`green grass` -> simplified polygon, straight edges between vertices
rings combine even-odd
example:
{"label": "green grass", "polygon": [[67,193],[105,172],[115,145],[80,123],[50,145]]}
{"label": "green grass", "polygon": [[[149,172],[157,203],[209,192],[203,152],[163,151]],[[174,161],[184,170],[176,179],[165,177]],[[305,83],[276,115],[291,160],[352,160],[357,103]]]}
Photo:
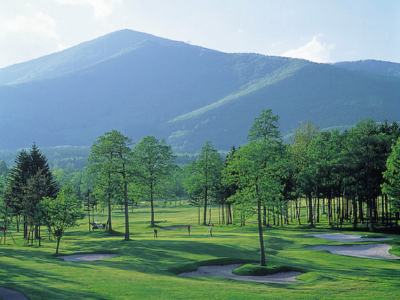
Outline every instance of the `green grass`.
{"label": "green grass", "polygon": [[[67,232],[60,245],[60,256],[82,253],[115,253],[118,257],[92,262],[66,262],[55,255],[55,242],[46,239],[42,246],[26,246],[20,234],[11,229],[16,245],[8,235],[6,245],[0,244],[0,286],[19,290],[32,299],[263,299],[267,298],[274,299],[400,299],[398,284],[400,277],[400,260],[379,260],[333,255],[325,251],[305,249],[308,245],[327,244],[340,244],[303,235],[314,232],[337,232],[323,227],[311,228],[302,219],[304,226],[298,226],[295,220],[292,225],[265,227],[264,236],[267,264],[284,266],[292,270],[302,270],[305,274],[298,276],[302,283],[279,284],[247,282],[215,277],[177,277],[180,272],[194,270],[199,266],[238,263],[250,264],[259,261],[259,249],[257,227],[250,219],[245,227],[218,225],[218,208],[213,208],[212,221],[215,225],[213,229],[213,237],[209,236],[208,227],[197,225],[197,209],[186,204],[169,204],[164,208],[157,206],[155,216],[158,228],[158,239],[153,239],[153,230],[150,226],[150,208],[144,205],[134,209],[130,216],[131,241],[124,241],[124,215],[118,208],[113,213],[114,232],[110,234],[104,230],[88,231],[87,220],[83,220],[80,226]],[[380,237],[393,237],[392,241],[384,242],[392,246],[391,254],[400,255],[400,239],[395,235],[387,235],[380,233]],[[177,225],[183,226],[191,223],[191,236],[185,227],[167,230],[161,228]],[[106,219],[107,212],[97,212],[95,219]],[[379,235],[359,232],[370,237]],[[349,231],[340,231],[346,233],[353,233]]]}
{"label": "green grass", "polygon": [[301,271],[301,270],[290,267],[280,265],[270,264],[266,266],[254,265],[250,264],[246,264],[232,271],[233,274],[241,276],[262,276],[279,273],[282,272]]}

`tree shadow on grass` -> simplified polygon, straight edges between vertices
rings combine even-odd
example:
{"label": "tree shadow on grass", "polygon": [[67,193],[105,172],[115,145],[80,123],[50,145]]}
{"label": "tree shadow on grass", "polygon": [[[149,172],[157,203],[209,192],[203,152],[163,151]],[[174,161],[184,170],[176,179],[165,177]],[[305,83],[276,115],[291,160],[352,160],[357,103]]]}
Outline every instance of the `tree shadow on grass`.
{"label": "tree shadow on grass", "polygon": [[[380,260],[365,258],[351,257],[331,254],[330,252],[324,251],[315,251],[311,255],[304,250],[304,256],[301,258],[292,259],[290,263],[295,263],[297,266],[302,267],[308,270],[308,272],[317,272],[323,276],[331,278],[331,280],[335,280],[340,277],[355,281],[363,277],[363,281],[368,280],[372,282],[385,282],[385,284],[395,286],[399,283],[397,279],[400,274],[399,261],[395,260]],[[287,260],[286,258],[277,256],[273,259],[278,263],[281,263]],[[393,267],[392,269],[383,267],[386,264]]]}
{"label": "tree shadow on grass", "polygon": [[[17,290],[23,293],[30,299],[107,299],[97,293],[81,291],[82,284],[79,279],[75,280],[67,279],[59,273],[53,272],[54,268],[61,268],[65,267],[60,260],[52,259],[51,255],[47,255],[47,258],[43,255],[33,259],[32,257],[24,259],[23,257],[27,255],[27,251],[16,249],[6,249],[2,252],[9,260],[2,259],[0,263],[0,286]],[[57,285],[70,286],[75,287],[71,289],[60,289],[51,287],[51,283],[57,283]],[[91,271],[90,266],[78,265],[73,268],[85,269]],[[15,264],[14,259],[23,261],[24,267]]]}
{"label": "tree shadow on grass", "polygon": [[129,243],[122,241],[118,242],[112,241],[101,241],[95,248],[91,242],[81,244],[82,249],[89,249],[94,252],[98,249],[117,249],[118,255],[119,259],[104,261],[89,262],[112,268],[117,268],[123,270],[132,270],[149,274],[160,274],[160,268],[168,268],[175,267],[187,264],[199,263],[198,256],[215,257],[212,259],[230,259],[230,264],[234,261],[244,262],[258,261],[258,255],[251,251],[241,250],[234,246],[221,245],[210,243],[206,243],[195,241],[176,241],[155,239],[153,240],[147,240],[133,241]]}

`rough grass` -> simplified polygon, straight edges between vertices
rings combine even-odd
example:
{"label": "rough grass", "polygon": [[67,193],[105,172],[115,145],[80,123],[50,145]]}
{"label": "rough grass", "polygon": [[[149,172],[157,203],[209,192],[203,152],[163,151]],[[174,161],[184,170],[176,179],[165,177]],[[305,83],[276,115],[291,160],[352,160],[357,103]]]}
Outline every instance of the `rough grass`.
{"label": "rough grass", "polygon": [[[293,270],[301,270],[307,274],[296,277],[304,283],[279,284],[246,282],[223,278],[184,277],[176,276],[180,272],[194,270],[199,266],[204,265],[258,262],[260,253],[256,225],[249,222],[243,227],[236,225],[218,225],[218,210],[215,206],[212,213],[213,237],[209,237],[208,226],[197,225],[197,208],[186,205],[171,204],[164,208],[157,206],[155,216],[158,227],[158,239],[153,239],[153,230],[150,226],[150,209],[144,204],[130,212],[130,223],[131,241],[124,241],[124,215],[118,208],[113,213],[114,232],[110,233],[103,230],[88,231],[87,220],[83,220],[80,226],[67,232],[60,245],[60,255],[87,253],[115,253],[118,257],[92,262],[66,262],[54,255],[56,243],[46,239],[41,247],[34,245],[26,246],[20,234],[11,229],[16,245],[9,235],[6,244],[0,244],[0,286],[19,290],[32,299],[266,299],[347,299],[399,299],[400,262],[392,260],[377,260],[333,255],[325,251],[307,250],[306,246],[320,244],[332,245],[340,243],[304,236],[308,232],[338,232],[331,229],[324,229],[325,219],[315,228],[309,228],[303,218],[303,226],[298,226],[296,221],[291,225],[265,227],[264,236],[267,264],[285,266]],[[391,254],[400,255],[400,240],[397,235],[385,235],[380,232],[379,236],[395,238],[388,242],[392,247]],[[191,236],[184,227],[165,231],[161,227],[183,225],[191,224]],[[107,212],[98,210],[94,219],[106,219]],[[372,237],[374,234],[359,232]],[[43,230],[43,237],[48,234]]]}
{"label": "rough grass", "polygon": [[250,264],[246,264],[232,271],[233,274],[241,276],[262,276],[279,273],[282,272],[301,271],[300,269],[296,269],[296,268],[279,265],[273,264],[268,264],[267,266],[263,266]]}

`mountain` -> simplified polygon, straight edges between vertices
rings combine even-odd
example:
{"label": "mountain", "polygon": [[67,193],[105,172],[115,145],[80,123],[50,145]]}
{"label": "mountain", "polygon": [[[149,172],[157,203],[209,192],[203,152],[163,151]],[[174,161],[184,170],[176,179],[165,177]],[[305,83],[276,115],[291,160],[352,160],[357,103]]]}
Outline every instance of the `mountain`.
{"label": "mountain", "polygon": [[199,151],[206,141],[211,140],[217,149],[227,150],[233,145],[245,144],[249,127],[262,110],[271,108],[274,114],[280,115],[280,129],[283,135],[290,133],[302,121],[311,120],[322,127],[351,125],[365,118],[397,120],[400,112],[400,78],[393,76],[384,76],[363,71],[355,71],[333,65],[312,63],[304,60],[267,56],[256,54],[229,54],[160,38],[135,31],[123,30],[35,60],[0,69],[0,149],[12,149],[31,146],[34,140],[41,148],[62,145],[82,146],[90,145],[101,135],[113,129],[119,130],[137,142],[147,134],[166,139],[176,151],[187,152]]}
{"label": "mountain", "polygon": [[121,30],[78,45],[65,50],[26,62],[17,64],[0,69],[0,85],[9,85],[16,84],[38,80],[51,78],[63,75],[76,70],[81,69],[100,62],[113,56],[126,49],[143,41],[157,41],[159,44],[167,46],[184,47],[188,46],[187,44],[159,38],[153,35],[127,30]]}
{"label": "mountain", "polygon": [[361,60],[359,61],[355,61],[339,62],[334,64],[335,66],[347,69],[359,71],[363,71],[387,76],[393,76],[400,77],[400,63],[396,63],[384,61],[370,60]]}

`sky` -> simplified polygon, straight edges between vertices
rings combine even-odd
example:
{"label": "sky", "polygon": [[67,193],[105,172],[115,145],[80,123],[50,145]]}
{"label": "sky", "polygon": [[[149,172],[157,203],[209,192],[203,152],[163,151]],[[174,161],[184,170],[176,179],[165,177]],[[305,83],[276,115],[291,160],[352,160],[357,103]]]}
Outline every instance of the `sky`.
{"label": "sky", "polygon": [[59,51],[117,30],[130,29],[229,53],[241,52],[300,58],[323,63],[372,59],[396,62],[400,64],[400,0],[394,0],[11,0],[0,0],[0,68],[26,61]]}

